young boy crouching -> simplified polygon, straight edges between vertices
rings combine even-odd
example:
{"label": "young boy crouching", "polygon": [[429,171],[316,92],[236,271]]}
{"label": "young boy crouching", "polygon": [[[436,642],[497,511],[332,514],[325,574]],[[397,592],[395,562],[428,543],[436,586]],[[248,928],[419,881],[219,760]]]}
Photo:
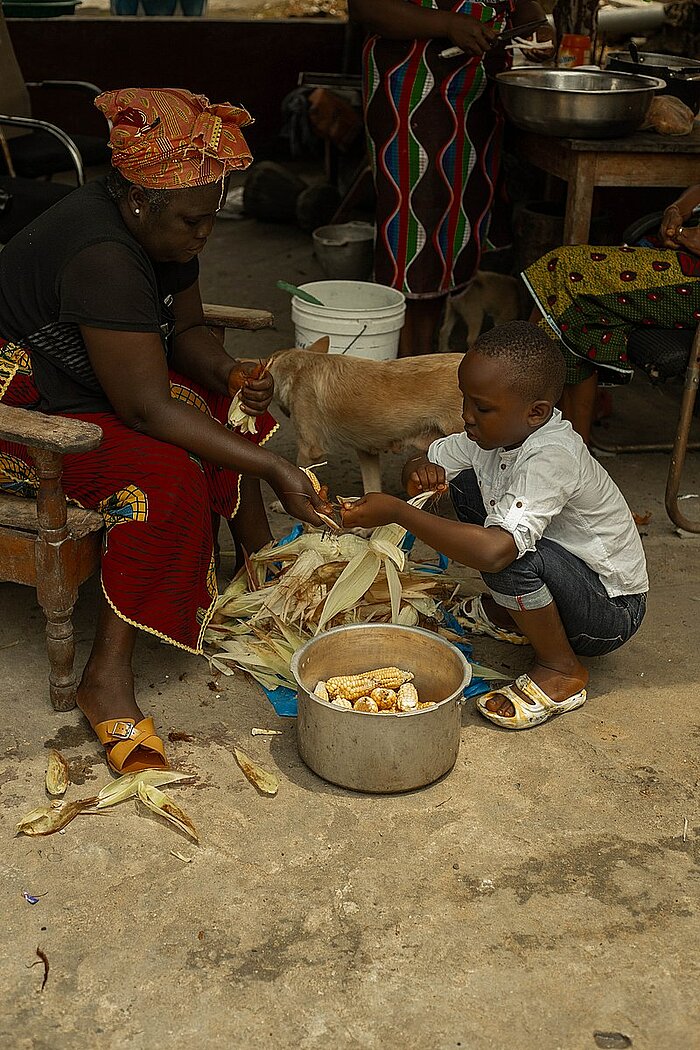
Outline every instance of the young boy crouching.
{"label": "young boy crouching", "polygon": [[409,497],[425,490],[450,491],[458,521],[443,519],[383,493],[368,493],[342,516],[346,527],[373,527],[394,521],[452,559],[478,570],[491,593],[463,601],[460,618],[470,631],[518,644],[532,644],[536,660],[529,674],[476,700],[479,711],[494,723],[511,729],[528,728],[585,704],[588,673],[578,657],[611,653],[636,633],[645,614],[648,583],[643,548],[629,508],[616,485],[554,406],[563,392],[565,365],[558,345],[529,322],[511,322],[482,335],[464,357],[459,370],[465,431],[434,441],[427,454],[407,461],[403,477]]}

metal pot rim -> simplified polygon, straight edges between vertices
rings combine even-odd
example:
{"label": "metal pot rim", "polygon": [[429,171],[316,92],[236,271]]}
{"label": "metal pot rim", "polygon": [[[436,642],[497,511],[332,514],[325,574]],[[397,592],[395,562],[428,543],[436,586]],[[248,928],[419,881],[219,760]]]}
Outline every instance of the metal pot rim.
{"label": "metal pot rim", "polygon": [[329,703],[316,696],[301,683],[298,673],[299,665],[305,653],[318,639],[354,630],[380,628],[409,632],[418,636],[427,636],[447,646],[457,656],[463,667],[463,677],[461,686],[452,694],[441,701],[435,703],[433,707],[409,712],[390,712],[397,717],[404,718],[417,715],[430,714],[445,705],[457,701],[472,678],[471,666],[462,652],[435,633],[421,628],[398,624],[386,624],[356,623],[337,627],[321,632],[310,639],[294,653],[290,662],[290,669],[298,685],[305,690],[306,697],[326,710],[335,710],[339,715],[348,714],[362,716],[369,713],[339,707]]}
{"label": "metal pot rim", "polygon": [[[534,78],[548,72],[547,70],[526,70],[516,69],[497,74],[495,80],[501,84],[561,94],[562,90],[561,86],[549,85],[542,83],[527,84],[527,77]],[[660,90],[667,86],[666,81],[660,78],[643,74],[601,70],[599,72],[612,76],[647,81],[647,84],[631,85],[627,87],[615,89],[615,94],[634,94]],[[573,96],[578,94],[588,96],[595,95],[606,96],[611,94],[611,88],[574,89],[565,93]],[[564,77],[585,73],[592,77],[597,77],[598,71],[584,70],[577,74],[577,69],[565,70],[556,69],[550,71]]]}
{"label": "metal pot rim", "polygon": [[[629,51],[620,51],[608,52],[607,58],[608,68],[611,61],[615,61],[631,66],[636,70],[641,70],[646,66],[665,70],[667,75],[676,76],[686,73],[697,73],[700,69],[700,61],[685,56],[665,55],[657,53],[645,52],[640,51],[639,53],[643,60],[636,63]],[[638,75],[645,75],[641,71]]]}

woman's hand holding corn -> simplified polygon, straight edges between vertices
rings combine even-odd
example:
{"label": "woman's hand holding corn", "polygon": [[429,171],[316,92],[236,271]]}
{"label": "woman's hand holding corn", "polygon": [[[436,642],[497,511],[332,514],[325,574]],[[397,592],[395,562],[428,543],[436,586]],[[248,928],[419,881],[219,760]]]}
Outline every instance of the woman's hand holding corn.
{"label": "woman's hand holding corn", "polygon": [[318,528],[325,528],[325,524],[316,513],[317,509],[323,510],[325,504],[315,490],[309,478],[302,470],[279,457],[275,457],[276,462],[274,470],[264,477],[288,513],[299,520],[306,522]]}
{"label": "woman's hand holding corn", "polygon": [[240,391],[241,408],[249,415],[256,416],[263,414],[269,408],[274,392],[274,381],[270,373],[266,371],[264,362],[243,362],[237,361],[229,373],[228,388],[229,393],[232,397]]}

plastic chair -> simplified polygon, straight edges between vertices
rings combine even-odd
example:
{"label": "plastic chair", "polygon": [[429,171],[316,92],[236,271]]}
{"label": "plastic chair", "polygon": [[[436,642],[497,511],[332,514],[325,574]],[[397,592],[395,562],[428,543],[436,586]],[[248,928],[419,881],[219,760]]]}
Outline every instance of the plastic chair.
{"label": "plastic chair", "polygon": [[0,53],[3,57],[0,66],[0,128],[4,128],[5,145],[0,153],[0,174],[36,179],[49,178],[60,172],[75,171],[77,184],[82,185],[84,181],[83,167],[108,163],[110,157],[106,138],[87,135],[69,135],[56,125],[32,116],[29,90],[56,91],[66,92],[66,98],[82,96],[92,102],[101,91],[96,85],[81,81],[57,81],[25,82],[17,61],[3,14],[0,5]]}
{"label": "plastic chair", "polygon": [[[61,485],[64,455],[88,451],[99,446],[103,435],[100,428],[90,423],[0,404],[0,438],[25,445],[31,452],[38,479],[38,489],[36,499],[0,492],[0,582],[13,582],[36,587],[38,601],[46,615],[46,632],[49,661],[49,693],[54,710],[66,711],[75,707],[77,682],[74,666],[75,649],[72,616],[79,586],[100,567],[103,519],[97,512],[69,506]],[[266,311],[244,309],[226,306],[204,305],[206,323],[223,340],[226,328],[254,330],[273,325],[273,315]]]}
{"label": "plastic chair", "polygon": [[[700,443],[689,441],[700,377],[700,324],[695,331],[640,328],[632,331],[628,337],[627,350],[629,361],[648,375],[653,384],[684,376],[684,383],[675,436],[672,443],[613,444],[602,442],[596,435],[592,439],[592,446],[600,451],[617,454],[622,453],[670,451],[671,455],[665,494],[665,505],[668,516],[675,525],[689,532],[700,533],[700,523],[687,518],[679,506],[679,490],[688,450],[700,450]],[[622,237],[624,244],[650,246],[647,236],[657,232],[663,213],[657,212],[645,216],[628,227]]]}

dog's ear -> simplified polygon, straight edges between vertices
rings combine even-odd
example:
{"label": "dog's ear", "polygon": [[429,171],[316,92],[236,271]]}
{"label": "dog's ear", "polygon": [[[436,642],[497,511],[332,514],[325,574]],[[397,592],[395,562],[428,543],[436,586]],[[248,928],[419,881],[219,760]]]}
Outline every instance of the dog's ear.
{"label": "dog's ear", "polygon": [[326,336],[320,338],[305,348],[307,352],[318,354],[326,354],[329,352],[330,342],[330,337]]}

